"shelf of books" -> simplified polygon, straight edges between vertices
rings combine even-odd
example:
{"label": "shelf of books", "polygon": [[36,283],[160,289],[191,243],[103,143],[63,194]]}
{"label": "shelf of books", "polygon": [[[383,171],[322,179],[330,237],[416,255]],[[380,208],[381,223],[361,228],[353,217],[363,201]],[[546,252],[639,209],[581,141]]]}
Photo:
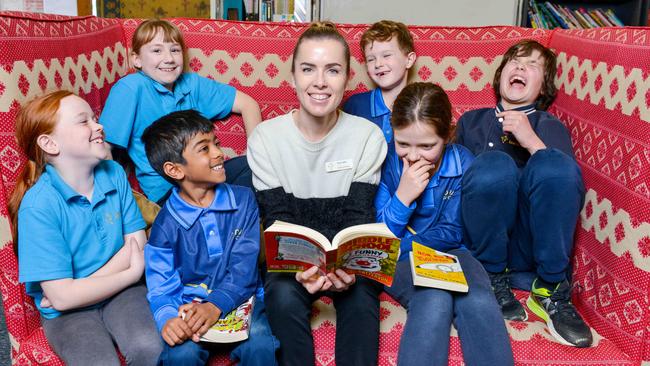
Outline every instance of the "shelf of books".
{"label": "shelf of books", "polygon": [[524,5],[526,24],[521,25],[537,28],[552,29],[556,28],[571,29],[580,29],[604,27],[641,26],[647,24],[648,8],[648,0],[612,1],[549,1],[527,0]]}

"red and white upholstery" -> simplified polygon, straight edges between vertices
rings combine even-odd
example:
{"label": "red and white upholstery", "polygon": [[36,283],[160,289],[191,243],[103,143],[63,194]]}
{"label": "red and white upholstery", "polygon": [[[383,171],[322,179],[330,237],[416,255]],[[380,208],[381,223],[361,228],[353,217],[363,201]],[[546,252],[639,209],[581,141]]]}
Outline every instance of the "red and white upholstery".
{"label": "red and white upholstery", "polygon": [[[574,260],[574,301],[595,332],[594,347],[583,350],[555,343],[541,320],[530,313],[528,323],[507,322],[517,365],[637,365],[650,360],[650,312],[648,296],[650,281],[650,100],[650,28],[609,28],[590,30],[537,30],[503,26],[467,28],[411,27],[418,56],[411,80],[438,82],[449,94],[456,118],[469,109],[495,105],[491,81],[503,53],[512,43],[531,37],[555,49],[558,55],[557,83],[560,93],[551,110],[569,127],[588,191],[577,232]],[[0,12],[0,244],[0,283],[12,345],[13,363],[20,365],[44,364],[63,365],[47,345],[34,305],[17,280],[17,262],[13,253],[5,203],[24,159],[15,144],[13,121],[20,105],[36,95],[58,88],[70,89],[85,98],[98,113],[113,83],[128,71],[129,40],[139,21]],[[233,85],[257,99],[265,119],[282,114],[298,106],[290,81],[291,50],[306,25],[171,19],[184,33],[189,49],[189,70]],[[399,340],[406,316],[404,309],[384,293],[381,304],[380,366],[395,364]],[[330,300],[324,297],[314,305],[312,324],[318,365],[334,365],[335,312]],[[364,68],[358,44],[365,25],[341,25],[339,29],[350,42],[353,57],[348,95],[372,87]],[[229,157],[245,153],[245,133],[239,116],[217,123],[219,137]],[[462,354],[455,330],[451,330],[450,365],[463,365]],[[228,363],[224,354],[210,362],[216,365]],[[525,292],[516,293],[524,301]]]}

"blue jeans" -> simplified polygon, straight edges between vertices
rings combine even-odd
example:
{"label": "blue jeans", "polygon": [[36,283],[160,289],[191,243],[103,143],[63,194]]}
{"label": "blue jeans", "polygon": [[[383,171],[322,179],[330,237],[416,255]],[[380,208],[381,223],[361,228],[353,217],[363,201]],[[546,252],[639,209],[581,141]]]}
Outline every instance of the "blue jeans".
{"label": "blue jeans", "polygon": [[448,362],[450,328],[453,321],[457,329],[466,365],[505,366],[514,365],[510,341],[500,309],[492,292],[489,278],[481,264],[465,249],[456,249],[448,252],[457,256],[469,285],[469,293],[461,293],[413,285],[410,263],[407,259],[398,262],[395,278],[391,287],[385,287],[385,291],[407,309],[407,319],[401,339],[398,355],[398,365],[435,365],[446,366]]}
{"label": "blue jeans", "polygon": [[312,303],[321,296],[328,296],[332,298],[337,312],[335,351],[335,362],[337,366],[377,366],[379,339],[379,297],[382,287],[379,283],[359,276],[356,277],[356,283],[347,290],[340,292],[321,292],[314,294],[309,294],[300,283],[296,282],[294,273],[267,273],[265,280],[265,293],[269,315],[269,321],[274,333],[281,342],[279,361],[282,366],[294,365],[301,366],[315,364],[314,348],[310,321],[311,317]]}
{"label": "blue jeans", "polygon": [[[251,327],[248,339],[235,344],[230,353],[230,360],[239,360],[239,366],[273,366],[277,365],[275,353],[279,346],[279,341],[272,335],[265,310],[264,301],[258,298],[255,303],[253,314]],[[210,350],[220,350],[228,347],[231,345],[204,342],[198,343],[188,340],[181,344],[171,347],[166,343],[160,358],[161,365],[182,366],[205,366],[210,356]]]}
{"label": "blue jeans", "polygon": [[532,155],[525,166],[520,169],[509,155],[499,151],[485,152],[477,157],[464,176],[461,207],[466,241],[473,254],[489,272],[501,272],[508,268],[513,271],[533,272],[548,282],[559,282],[567,278],[575,228],[584,200],[585,191],[580,170],[575,159],[556,149],[543,149]]}

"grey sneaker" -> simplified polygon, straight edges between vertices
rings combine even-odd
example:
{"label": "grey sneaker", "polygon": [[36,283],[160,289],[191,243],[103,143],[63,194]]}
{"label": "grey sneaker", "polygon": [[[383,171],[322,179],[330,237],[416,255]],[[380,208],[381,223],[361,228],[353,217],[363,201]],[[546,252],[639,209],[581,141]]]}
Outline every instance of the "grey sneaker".
{"label": "grey sneaker", "polygon": [[491,282],[491,286],[501,310],[504,319],[508,320],[521,321],[527,320],[527,314],[523,306],[515,297],[511,290],[510,283],[510,276],[508,271],[498,273],[488,273]]}
{"label": "grey sneaker", "polygon": [[551,333],[560,343],[581,348],[590,346],[593,340],[591,331],[577,312],[570,300],[570,292],[571,288],[567,280],[565,280],[556,285],[555,288],[548,288],[540,285],[537,278],[533,283],[531,293],[527,301],[528,308],[545,321]]}

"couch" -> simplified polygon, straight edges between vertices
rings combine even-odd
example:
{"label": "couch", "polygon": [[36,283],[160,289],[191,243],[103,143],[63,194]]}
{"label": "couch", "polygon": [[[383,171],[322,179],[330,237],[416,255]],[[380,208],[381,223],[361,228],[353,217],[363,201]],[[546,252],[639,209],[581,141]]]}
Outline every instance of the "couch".
{"label": "couch", "polygon": [[[573,270],[573,301],[594,331],[594,347],[579,349],[563,346],[553,340],[542,321],[531,313],[528,322],[507,322],[517,365],[650,365],[650,309],[649,304],[650,264],[650,28],[607,28],[583,30],[543,30],[504,26],[482,27],[411,27],[419,57],[410,78],[438,83],[450,94],[455,119],[469,109],[491,106],[496,102],[490,84],[501,55],[511,44],[528,37],[554,48],[558,55],[556,82],[560,92],[550,111],[567,125],[587,188],[586,200],[577,228]],[[13,122],[20,104],[45,91],[59,88],[70,89],[84,97],[99,114],[113,82],[130,71],[128,63],[129,41],[139,20],[72,17],[3,11],[0,15],[0,239],[0,287],[10,336],[13,363],[20,365],[63,365],[47,345],[35,307],[19,282],[17,263],[13,250],[5,203],[25,158],[15,144]],[[290,81],[291,48],[306,25],[183,19],[170,19],[184,32],[189,49],[189,70],[234,85],[258,100],[264,119],[283,114],[298,105]],[[381,299],[380,365],[395,365],[399,340],[406,316],[405,311],[384,293]],[[322,298],[314,304],[312,324],[318,365],[334,365],[335,314],[330,299]],[[357,44],[365,25],[340,25],[340,31],[350,41],[353,57],[347,95],[372,88]],[[246,140],[241,118],[233,117],[216,123],[217,133],[229,157],[245,153]],[[449,365],[463,365],[462,354],[456,333],[452,329]],[[214,365],[228,362],[222,354],[210,361]],[[523,301],[528,294],[520,291],[516,295]]]}

